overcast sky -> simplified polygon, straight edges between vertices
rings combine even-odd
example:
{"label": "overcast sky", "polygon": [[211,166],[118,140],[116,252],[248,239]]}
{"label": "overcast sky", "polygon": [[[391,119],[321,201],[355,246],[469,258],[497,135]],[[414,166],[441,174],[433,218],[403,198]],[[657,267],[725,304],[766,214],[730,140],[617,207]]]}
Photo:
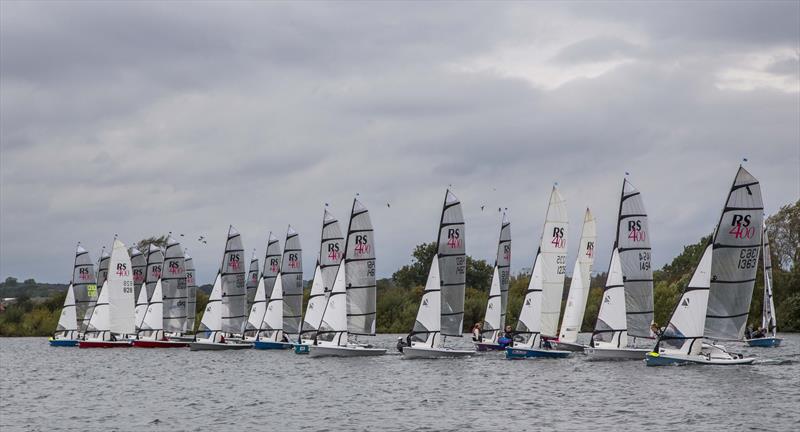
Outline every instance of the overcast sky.
{"label": "overcast sky", "polygon": [[202,283],[210,283],[221,258],[228,224],[242,232],[246,250],[262,256],[270,229],[283,241],[288,223],[301,234],[306,278],[312,277],[324,202],[345,225],[355,193],[371,211],[375,227],[378,275],[387,276],[409,260],[414,244],[434,241],[445,190],[450,184],[465,206],[467,254],[492,261],[500,224],[499,207],[508,207],[512,222],[513,271],[530,266],[540,235],[551,185],[558,182],[569,208],[572,262],[585,207],[591,207],[600,223],[595,270],[606,271],[624,172],[643,193],[650,220],[654,264],[659,267],[713,228],[740,160],[762,183],[767,214],[800,197],[800,7],[798,2],[564,3],[363,3],[13,2],[0,2],[0,275],[62,283],[70,278],[75,243],[81,241],[96,259],[101,246],[110,244],[115,232],[127,243],[169,231],[183,233]]}

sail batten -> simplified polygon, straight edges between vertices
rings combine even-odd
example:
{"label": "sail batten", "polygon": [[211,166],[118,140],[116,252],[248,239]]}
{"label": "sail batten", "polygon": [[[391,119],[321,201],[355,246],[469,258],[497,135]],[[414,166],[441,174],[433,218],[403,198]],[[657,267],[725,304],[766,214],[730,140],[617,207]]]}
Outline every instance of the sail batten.
{"label": "sail batten", "polygon": [[[347,329],[349,334],[358,335],[376,335],[376,302],[375,243],[372,222],[368,211],[359,200],[354,199],[348,226],[344,260],[346,294],[347,304]],[[341,265],[339,271],[343,271]]]}

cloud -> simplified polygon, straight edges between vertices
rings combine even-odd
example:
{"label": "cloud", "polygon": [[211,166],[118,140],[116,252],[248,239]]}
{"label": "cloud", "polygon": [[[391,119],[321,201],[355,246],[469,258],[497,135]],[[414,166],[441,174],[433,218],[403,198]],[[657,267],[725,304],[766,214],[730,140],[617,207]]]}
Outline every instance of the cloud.
{"label": "cloud", "polygon": [[[740,158],[749,157],[749,169],[762,181],[768,213],[800,196],[800,110],[796,55],[798,23],[786,19],[798,8],[793,3],[774,3],[758,9],[749,4],[656,5],[575,3],[435,4],[411,3],[367,4],[241,3],[224,7],[211,3],[126,3],[117,5],[1,2],[0,11],[0,274],[63,282],[68,276],[73,245],[80,240],[96,254],[117,233],[128,242],[169,231],[184,233],[201,282],[210,282],[218,264],[228,223],[242,231],[246,248],[263,252],[270,229],[282,238],[289,223],[301,233],[307,279],[312,275],[324,202],[344,224],[355,193],[371,210],[377,238],[378,274],[386,277],[409,260],[413,245],[434,240],[445,189],[451,184],[466,209],[468,254],[491,260],[501,219],[496,209],[508,207],[513,221],[513,271],[530,266],[539,239],[550,187],[557,181],[569,205],[572,244],[576,244],[585,207],[590,205],[600,224],[596,270],[606,270],[620,185],[625,170],[643,194],[651,219],[655,263],[660,266],[711,229]],[[200,234],[208,237],[207,245],[194,241]]]}

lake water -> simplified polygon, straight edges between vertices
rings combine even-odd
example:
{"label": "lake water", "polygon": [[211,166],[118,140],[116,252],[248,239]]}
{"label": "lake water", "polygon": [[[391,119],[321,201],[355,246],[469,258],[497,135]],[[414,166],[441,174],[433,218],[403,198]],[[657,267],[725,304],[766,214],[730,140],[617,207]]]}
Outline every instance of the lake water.
{"label": "lake water", "polygon": [[[289,352],[257,351],[191,352],[187,349],[103,349],[50,348],[45,338],[0,338],[0,431],[63,431],[126,430],[147,431],[220,430],[332,431],[349,430],[609,430],[797,430],[800,419],[800,334],[784,334],[784,346],[776,349],[758,349],[735,345],[737,351],[754,354],[760,359],[753,366],[721,366],[647,367],[641,362],[590,362],[581,354],[562,360],[506,361],[500,353],[480,354],[468,359],[404,360],[393,351],[396,335],[379,335],[374,343],[389,348],[392,355],[374,358],[314,359]],[[469,346],[469,338],[462,338],[457,345]]]}

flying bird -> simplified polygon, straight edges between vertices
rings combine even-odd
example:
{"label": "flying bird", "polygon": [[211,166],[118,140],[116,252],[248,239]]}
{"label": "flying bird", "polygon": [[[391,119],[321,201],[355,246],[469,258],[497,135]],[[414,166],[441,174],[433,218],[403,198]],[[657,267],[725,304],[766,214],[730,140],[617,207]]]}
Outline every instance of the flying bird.
{"label": "flying bird", "polygon": [[482,212],[483,210],[484,212],[485,205],[481,205],[480,207]]}

